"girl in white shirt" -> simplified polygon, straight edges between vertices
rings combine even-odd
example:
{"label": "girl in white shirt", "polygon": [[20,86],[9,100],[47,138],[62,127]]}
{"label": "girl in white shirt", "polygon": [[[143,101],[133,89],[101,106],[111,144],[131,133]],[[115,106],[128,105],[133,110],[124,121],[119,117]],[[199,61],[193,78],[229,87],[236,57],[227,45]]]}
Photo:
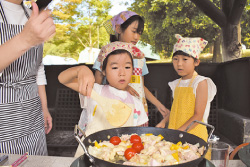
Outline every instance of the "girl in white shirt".
{"label": "girl in white shirt", "polygon": [[[87,109],[82,111],[87,113],[82,114],[86,119],[85,118],[86,129],[85,134],[89,135],[96,132],[101,130],[119,127],[132,126],[139,126],[147,122],[148,118],[141,101],[126,91],[126,88],[130,82],[133,70],[133,58],[143,58],[144,55],[137,47],[130,43],[120,42],[114,42],[107,45],[102,48],[98,57],[102,65],[101,66],[103,75],[106,76],[109,85],[100,85],[96,83],[94,84],[95,80],[92,71],[88,67],[84,66],[79,66],[70,68],[64,71],[60,74],[58,78],[61,83],[68,87],[77,91],[81,94],[80,99],[84,101],[83,108]],[[123,125],[119,126],[114,126],[111,121],[108,120],[104,111],[96,101],[90,98],[86,98],[86,96],[91,96],[92,89],[96,91],[100,95],[106,97],[110,99],[114,99],[119,100],[127,105],[131,108],[132,112],[129,116],[127,120]],[[79,147],[75,156],[82,155],[83,151],[81,147]]]}
{"label": "girl in white shirt", "polygon": [[[187,128],[188,125],[195,120],[202,121],[207,123],[208,115],[209,117],[210,104],[214,97],[216,93],[216,87],[211,79],[203,76],[198,75],[194,68],[200,64],[199,55],[204,48],[208,42],[201,38],[184,38],[177,34],[176,33],[177,42],[174,46],[173,57],[172,59],[174,68],[175,70],[181,78],[168,83],[173,93],[174,98],[171,110],[169,117],[165,117],[157,126],[160,127],[164,127],[166,122],[169,121],[168,128],[173,129],[177,129],[183,131]],[[192,125],[188,132],[197,136],[207,141],[208,134],[205,126],[200,124],[196,124]]]}

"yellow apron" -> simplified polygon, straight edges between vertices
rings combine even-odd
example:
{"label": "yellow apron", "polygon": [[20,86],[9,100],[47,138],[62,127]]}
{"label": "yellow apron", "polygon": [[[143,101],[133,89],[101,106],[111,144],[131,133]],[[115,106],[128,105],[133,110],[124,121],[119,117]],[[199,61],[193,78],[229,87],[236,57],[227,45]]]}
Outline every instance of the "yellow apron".
{"label": "yellow apron", "polygon": [[[169,123],[168,129],[178,129],[194,115],[195,103],[195,99],[196,101],[195,95],[193,92],[192,84],[194,80],[197,75],[197,72],[194,72],[193,76],[190,82],[188,87],[179,87],[180,79],[177,85],[176,86],[174,93],[174,98],[170,114]],[[188,132],[188,133],[193,134],[201,138],[207,142],[208,136],[208,134],[206,126],[199,124],[197,126]],[[202,122],[204,122],[203,119]]]}
{"label": "yellow apron", "polygon": [[[95,114],[92,116],[94,116],[92,121],[88,123],[87,127],[86,128],[86,133],[85,131],[86,136],[90,136],[89,135],[98,131],[104,130],[108,129],[117,128],[119,127],[112,126],[108,121],[106,118],[106,116],[102,110],[102,108],[101,107],[97,107]],[[128,106],[131,107],[132,111],[126,123],[120,127],[127,127],[134,126],[134,111],[135,107],[134,104],[129,104],[127,103]]]}

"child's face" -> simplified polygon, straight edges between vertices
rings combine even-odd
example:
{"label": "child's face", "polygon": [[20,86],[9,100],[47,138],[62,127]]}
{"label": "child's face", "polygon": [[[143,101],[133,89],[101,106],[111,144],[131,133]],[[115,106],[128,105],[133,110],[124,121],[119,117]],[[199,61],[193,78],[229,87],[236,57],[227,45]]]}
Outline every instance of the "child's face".
{"label": "child's face", "polygon": [[[140,39],[141,33],[140,35],[137,31],[139,23],[138,21],[135,21],[131,23],[124,32],[120,32],[119,41],[123,42],[132,43],[135,45],[136,45],[136,44]],[[122,30],[117,30],[120,31]]]}
{"label": "child's face", "polygon": [[108,81],[110,86],[114,87],[121,90],[125,90],[125,89],[128,85],[131,79],[133,70],[132,60],[129,54],[127,53],[120,53],[122,54],[110,55],[110,56],[107,63],[106,70],[102,72],[106,77]]}
{"label": "child's face", "polygon": [[192,57],[181,55],[175,55],[172,59],[174,68],[175,70],[178,74],[178,75],[182,77],[182,79],[191,79],[196,66],[198,66],[200,62],[200,60],[196,60],[196,62]]}

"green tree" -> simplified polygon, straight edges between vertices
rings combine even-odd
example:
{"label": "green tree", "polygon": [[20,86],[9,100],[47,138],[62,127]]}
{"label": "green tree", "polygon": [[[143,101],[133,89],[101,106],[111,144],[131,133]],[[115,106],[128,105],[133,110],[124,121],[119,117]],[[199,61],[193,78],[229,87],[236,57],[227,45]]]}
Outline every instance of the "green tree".
{"label": "green tree", "polygon": [[214,45],[213,44],[218,38],[220,34],[220,28],[210,19],[197,9],[195,5],[191,1],[187,0],[174,0],[176,1],[168,0],[137,0],[131,5],[131,10],[133,10],[144,17],[145,21],[145,30],[142,36],[142,40],[156,47],[156,51],[165,53],[165,56],[170,56],[172,52],[173,46],[176,41],[174,34],[180,34],[184,36],[200,36],[208,40],[210,44]]}
{"label": "green tree", "polygon": [[241,20],[241,29],[242,33],[241,36],[242,34],[241,39],[242,43],[246,45],[247,48],[250,48],[250,0],[248,0],[247,3],[247,4],[244,11],[243,12]]}
{"label": "green tree", "polygon": [[247,0],[221,0],[220,3],[221,8],[218,8],[214,3],[209,0],[191,0],[192,2],[196,4],[196,6],[208,16],[221,28],[222,32],[222,39],[223,57],[223,61],[228,61],[234,59],[236,59],[241,57],[241,33],[240,20],[245,7],[247,3]]}
{"label": "green tree", "polygon": [[45,44],[44,55],[52,54],[64,57],[72,57],[78,59],[79,54],[86,46],[91,48],[95,47],[99,48],[103,45],[107,43],[109,39],[107,33],[104,33],[105,29],[100,25],[110,17],[107,12],[111,9],[111,4],[110,0],[102,0],[98,1],[94,0],[61,0],[56,6],[53,12],[53,17],[55,21],[56,25],[56,34],[52,40]]}
{"label": "green tree", "polygon": [[146,25],[145,32],[142,37],[142,40],[156,46],[156,50],[162,52],[166,52],[168,56],[170,55],[174,42],[175,44],[174,34],[178,33],[184,36],[200,36],[208,40],[210,44],[214,44],[214,56],[213,61],[219,61],[218,55],[220,55],[221,41],[223,41],[223,56],[224,61],[230,60],[241,56],[240,54],[241,48],[240,46],[241,42],[239,24],[240,19],[243,12],[244,34],[244,41],[249,41],[249,32],[248,28],[249,22],[249,10],[247,16],[243,11],[245,4],[249,5],[249,1],[246,3],[246,0],[194,0],[188,1],[190,0],[136,0],[132,5],[131,10],[133,10],[145,17]]}

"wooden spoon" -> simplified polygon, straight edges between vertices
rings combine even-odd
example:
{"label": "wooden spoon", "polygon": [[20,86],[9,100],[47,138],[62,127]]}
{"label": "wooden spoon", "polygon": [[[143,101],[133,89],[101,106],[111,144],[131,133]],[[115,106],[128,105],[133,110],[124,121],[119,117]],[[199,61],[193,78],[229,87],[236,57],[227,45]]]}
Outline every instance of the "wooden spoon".
{"label": "wooden spoon", "polygon": [[91,98],[95,100],[102,108],[105,113],[106,118],[111,125],[116,127],[120,127],[126,123],[130,116],[132,112],[132,108],[127,105],[119,100],[107,98],[108,97],[104,97],[98,94],[97,93],[96,91],[92,90],[91,94]]}

